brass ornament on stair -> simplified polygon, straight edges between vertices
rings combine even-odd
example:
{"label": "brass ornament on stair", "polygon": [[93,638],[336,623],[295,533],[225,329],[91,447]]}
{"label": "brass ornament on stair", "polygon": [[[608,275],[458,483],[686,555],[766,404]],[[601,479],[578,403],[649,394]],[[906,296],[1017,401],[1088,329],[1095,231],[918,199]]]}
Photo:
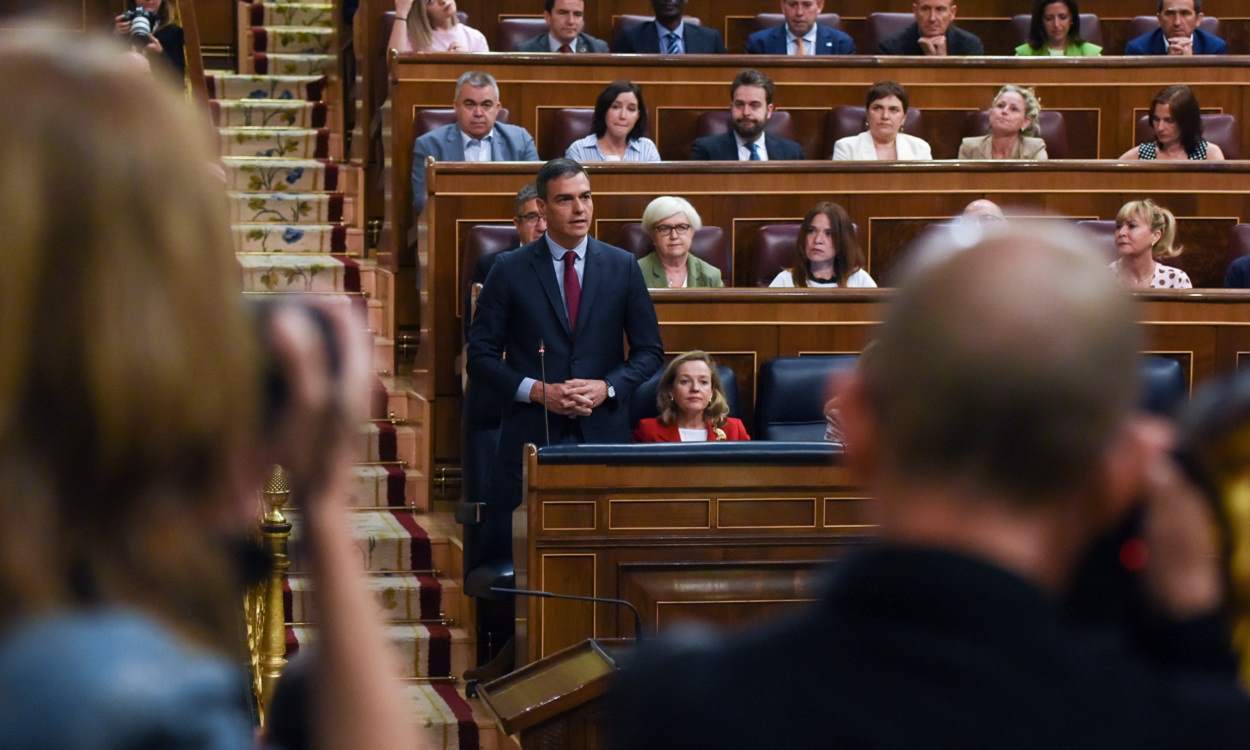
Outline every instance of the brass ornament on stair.
{"label": "brass ornament on stair", "polygon": [[263,629],[260,647],[260,702],[262,713],[266,710],[272,697],[274,687],[286,663],[286,630],[283,598],[284,582],[290,567],[288,547],[292,526],[283,513],[290,499],[291,489],[288,477],[282,467],[275,466],[262,492],[264,513],[261,525],[262,538],[272,560],[271,572],[265,585],[263,616]]}

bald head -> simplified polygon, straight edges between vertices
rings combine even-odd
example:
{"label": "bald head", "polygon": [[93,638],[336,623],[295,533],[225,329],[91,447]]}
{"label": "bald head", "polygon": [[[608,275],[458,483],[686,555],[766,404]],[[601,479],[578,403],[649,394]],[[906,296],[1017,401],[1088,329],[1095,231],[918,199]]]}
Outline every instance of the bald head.
{"label": "bald head", "polygon": [[883,469],[912,482],[956,481],[1030,505],[1083,486],[1134,403],[1138,334],[1130,301],[1080,235],[1068,230],[1025,224],[990,230],[976,245],[918,272],[900,291],[882,328],[874,358],[865,367],[865,385],[878,430],[877,441]]}
{"label": "bald head", "polygon": [[1001,208],[995,203],[987,199],[977,199],[968,204],[962,212],[962,217],[970,220],[974,220],[983,222],[1004,221],[1005,216]]}

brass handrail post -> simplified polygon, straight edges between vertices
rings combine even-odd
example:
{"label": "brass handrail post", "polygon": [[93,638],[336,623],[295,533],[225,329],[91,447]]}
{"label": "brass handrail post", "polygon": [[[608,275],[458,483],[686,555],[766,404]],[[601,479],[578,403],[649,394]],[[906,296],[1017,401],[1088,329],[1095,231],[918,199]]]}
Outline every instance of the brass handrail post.
{"label": "brass handrail post", "polygon": [[260,642],[260,673],[261,691],[260,700],[262,717],[266,711],[273,693],[274,686],[286,663],[286,630],[284,600],[284,585],[290,566],[288,547],[292,526],[283,513],[290,499],[291,489],[287,475],[280,466],[275,466],[263,490],[264,515],[260,527],[264,544],[271,557],[272,565],[264,590],[263,627]]}

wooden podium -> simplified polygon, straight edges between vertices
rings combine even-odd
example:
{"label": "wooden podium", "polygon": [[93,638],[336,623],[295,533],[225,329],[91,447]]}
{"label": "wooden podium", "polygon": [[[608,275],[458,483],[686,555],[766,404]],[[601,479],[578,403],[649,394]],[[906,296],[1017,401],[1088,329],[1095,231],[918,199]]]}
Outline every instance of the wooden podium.
{"label": "wooden podium", "polygon": [[607,739],[603,729],[604,696],[618,668],[617,658],[632,646],[633,640],[590,639],[546,657],[478,688],[478,695],[507,735],[517,736],[523,749],[556,748],[571,750],[593,750],[607,747]]}

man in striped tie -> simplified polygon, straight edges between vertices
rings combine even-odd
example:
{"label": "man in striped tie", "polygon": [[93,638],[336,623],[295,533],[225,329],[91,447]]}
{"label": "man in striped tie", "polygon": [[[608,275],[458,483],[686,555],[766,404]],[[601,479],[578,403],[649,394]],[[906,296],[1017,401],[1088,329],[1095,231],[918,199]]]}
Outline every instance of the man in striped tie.
{"label": "man in striped tie", "polygon": [[720,31],[702,26],[697,19],[684,17],[684,12],[687,0],[650,0],[655,18],[632,27],[623,28],[614,41],[614,51],[624,53],[653,54],[724,54],[726,50]]}

